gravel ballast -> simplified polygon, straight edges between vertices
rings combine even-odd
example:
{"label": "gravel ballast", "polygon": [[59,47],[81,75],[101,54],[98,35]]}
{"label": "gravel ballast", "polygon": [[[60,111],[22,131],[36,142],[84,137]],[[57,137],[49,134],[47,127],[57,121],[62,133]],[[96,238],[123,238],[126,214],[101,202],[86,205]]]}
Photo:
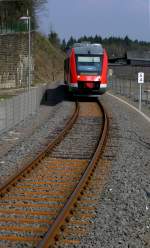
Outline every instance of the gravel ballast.
{"label": "gravel ballast", "polygon": [[[88,236],[83,238],[79,247],[120,248],[150,248],[150,123],[145,120],[144,118],[129,107],[113,98],[110,96],[105,95],[101,98],[103,103],[107,105],[107,109],[112,113],[112,121],[118,128],[117,142],[118,146],[117,157],[112,162],[112,167],[110,176],[102,194],[99,197],[99,201],[97,204],[96,217],[93,224],[91,227],[91,231]],[[116,143],[115,134],[112,140],[112,144]]]}
{"label": "gravel ballast", "polygon": [[[142,116],[124,104],[105,94],[101,98],[103,102],[107,107],[112,116],[112,122],[118,127],[118,133],[117,138],[112,137],[112,146],[117,143],[118,147],[117,156],[112,162],[110,175],[106,185],[102,194],[99,195],[99,200],[97,203],[96,217],[91,226],[88,236],[82,238],[81,243],[78,247],[111,248],[150,248],[150,123],[145,120]],[[49,97],[53,96],[48,105],[42,105],[38,113],[34,116],[29,117],[26,121],[17,126],[12,130],[0,136],[0,144],[4,145],[0,150],[0,183],[1,185],[11,176],[24,165],[25,162],[35,156],[49,140],[53,138],[63,127],[66,121],[70,116],[74,108],[74,103],[63,99],[60,95],[59,87],[58,85],[50,92]]]}
{"label": "gravel ballast", "polygon": [[57,84],[53,84],[48,91],[47,102],[41,105],[39,111],[34,116],[30,116],[23,122],[18,125],[12,130],[0,136],[0,142],[1,146],[0,151],[0,186],[5,182],[13,175],[18,171],[37,155],[48,142],[54,139],[54,138],[63,128],[66,122],[71,116],[74,110],[74,102],[67,101],[62,93],[62,86]]}

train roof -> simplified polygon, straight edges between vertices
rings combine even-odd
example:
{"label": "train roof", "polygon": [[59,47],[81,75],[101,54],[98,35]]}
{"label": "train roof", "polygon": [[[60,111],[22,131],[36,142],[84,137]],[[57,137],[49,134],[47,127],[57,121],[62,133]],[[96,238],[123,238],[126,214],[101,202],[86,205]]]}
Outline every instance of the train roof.
{"label": "train roof", "polygon": [[81,54],[85,55],[86,54],[101,55],[103,54],[103,48],[101,44],[96,44],[98,43],[93,44],[89,43],[76,43],[73,45],[74,51],[75,49],[75,54]]}

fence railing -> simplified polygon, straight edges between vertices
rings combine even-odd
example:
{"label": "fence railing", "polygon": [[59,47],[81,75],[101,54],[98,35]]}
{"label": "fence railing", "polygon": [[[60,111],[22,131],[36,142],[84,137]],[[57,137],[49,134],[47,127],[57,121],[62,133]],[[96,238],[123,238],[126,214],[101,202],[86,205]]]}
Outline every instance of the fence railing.
{"label": "fence railing", "polygon": [[[0,27],[0,34],[14,33],[19,32],[26,32],[28,31],[28,27],[27,23],[22,22],[18,20],[18,22],[10,23],[11,24],[5,23],[1,24]],[[32,30],[32,27],[31,28]]]}
{"label": "fence railing", "polygon": [[37,111],[38,111],[43,95],[47,87],[46,85],[44,86],[40,86],[36,88],[33,88],[29,91],[23,93],[17,96],[11,98],[7,100],[4,100],[0,102],[0,134],[8,130],[13,127],[21,121],[25,120],[31,113],[31,115],[33,114]]}
{"label": "fence railing", "polygon": [[[115,77],[114,75],[110,80],[111,81],[110,88],[116,93],[124,96],[128,98],[129,98],[135,102],[138,102],[139,100],[139,88],[140,86],[137,81],[125,79]],[[142,103],[146,105],[150,106],[150,80],[148,83],[148,81],[143,84],[142,85]]]}

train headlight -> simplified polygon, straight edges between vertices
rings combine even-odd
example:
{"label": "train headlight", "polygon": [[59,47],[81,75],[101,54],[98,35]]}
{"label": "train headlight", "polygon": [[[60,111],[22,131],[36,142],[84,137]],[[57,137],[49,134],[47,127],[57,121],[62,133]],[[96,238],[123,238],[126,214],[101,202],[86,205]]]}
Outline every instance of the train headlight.
{"label": "train headlight", "polygon": [[80,79],[80,76],[78,74],[77,78]]}

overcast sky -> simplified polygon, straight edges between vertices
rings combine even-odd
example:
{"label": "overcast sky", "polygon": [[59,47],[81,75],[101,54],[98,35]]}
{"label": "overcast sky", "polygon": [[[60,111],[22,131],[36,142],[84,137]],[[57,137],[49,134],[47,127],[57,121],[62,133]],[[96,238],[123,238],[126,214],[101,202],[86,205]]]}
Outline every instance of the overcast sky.
{"label": "overcast sky", "polygon": [[47,0],[48,2],[45,9],[41,13],[39,18],[40,22],[40,30],[44,33],[48,33],[51,28],[58,33],[61,39],[68,39],[71,35],[77,38],[84,35],[93,35],[97,34],[103,37],[115,36],[119,36],[123,37],[127,35],[132,39],[134,39],[150,41],[150,0]]}

